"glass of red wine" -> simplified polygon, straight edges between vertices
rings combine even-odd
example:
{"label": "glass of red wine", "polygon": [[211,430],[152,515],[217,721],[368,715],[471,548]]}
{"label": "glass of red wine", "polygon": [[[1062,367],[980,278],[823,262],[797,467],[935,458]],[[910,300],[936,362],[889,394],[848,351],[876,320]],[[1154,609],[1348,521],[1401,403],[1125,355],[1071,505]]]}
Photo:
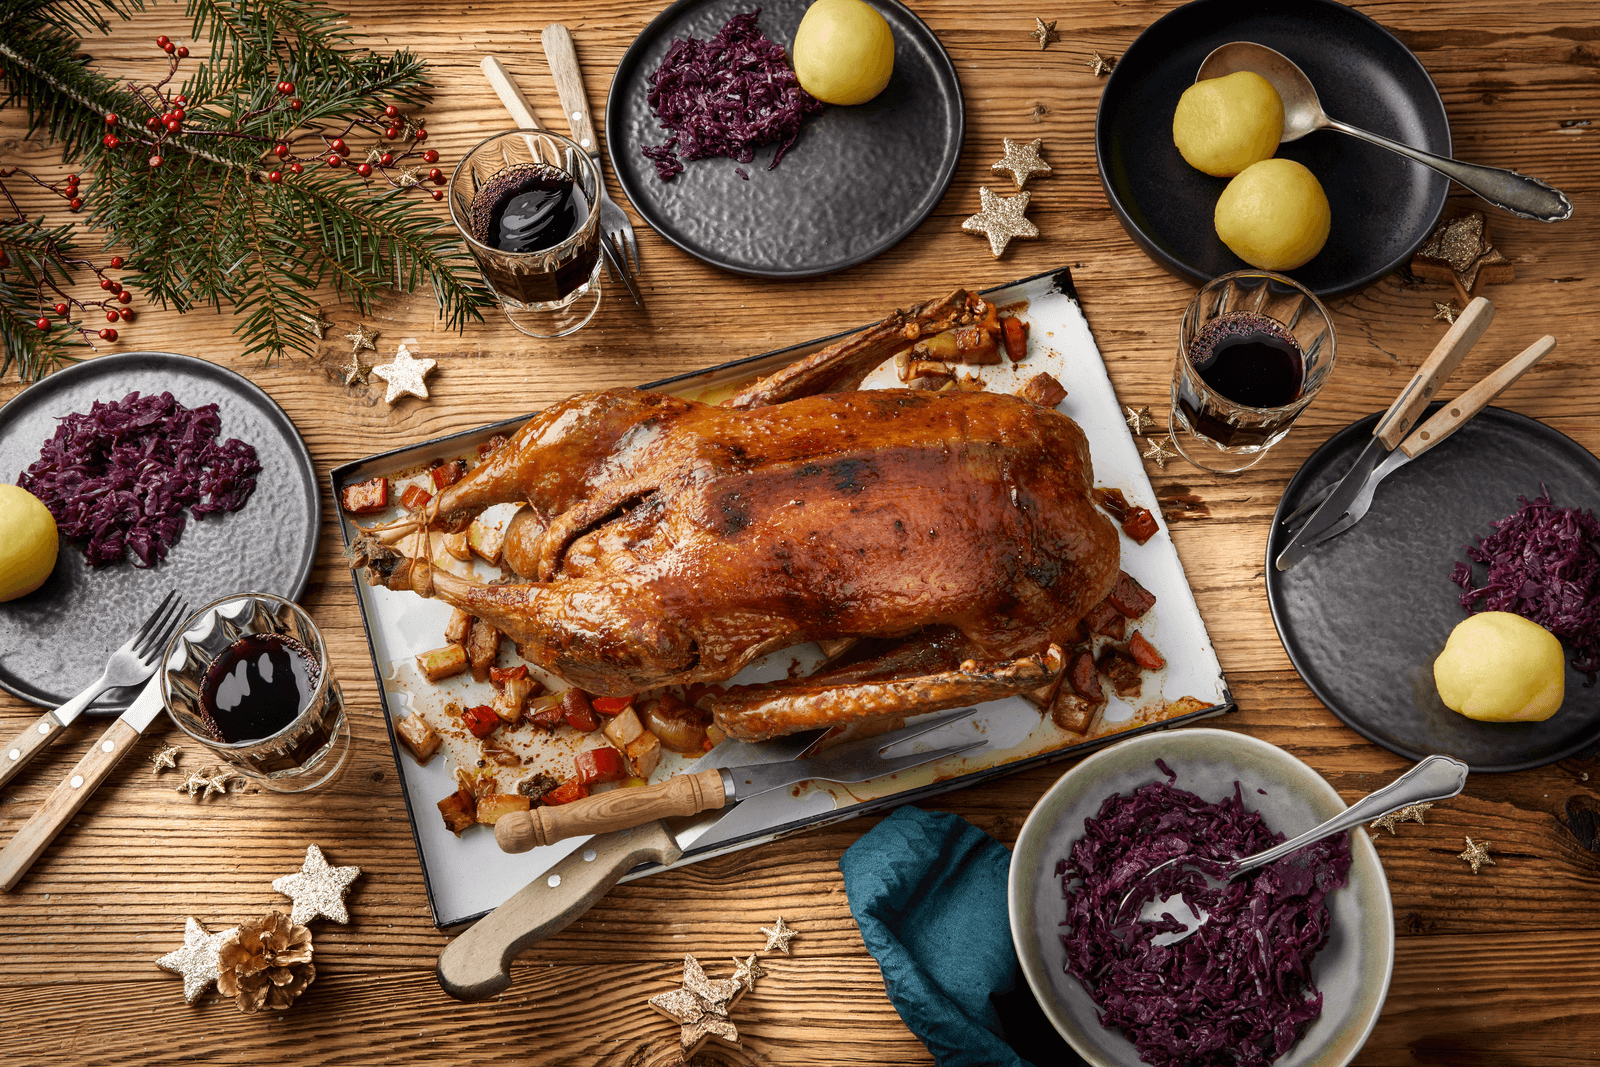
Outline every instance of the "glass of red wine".
{"label": "glass of red wine", "polygon": [[1189,304],[1181,322],[1177,357],[1172,380],[1170,426],[1174,447],[1195,466],[1219,473],[1240,472],[1258,463],[1275,443],[1282,439],[1322,387],[1335,361],[1335,334],[1328,310],[1313,294],[1288,277],[1262,270],[1245,270],[1222,275],[1203,286]]}
{"label": "glass of red wine", "polygon": [[542,130],[520,130],[494,134],[471,149],[454,170],[447,188],[451,214],[481,272],[515,329],[541,339],[567,336],[586,326],[599,306],[601,294],[598,214],[595,208],[602,178],[592,158],[570,139]]}
{"label": "glass of red wine", "polygon": [[323,636],[307,614],[292,602],[268,593],[235,594],[201,608],[178,630],[168,647],[163,674],[163,694],[168,712],[183,731],[242,774],[277,792],[302,792],[330,781],[346,760],[350,736],[340,688],[329,664]]}

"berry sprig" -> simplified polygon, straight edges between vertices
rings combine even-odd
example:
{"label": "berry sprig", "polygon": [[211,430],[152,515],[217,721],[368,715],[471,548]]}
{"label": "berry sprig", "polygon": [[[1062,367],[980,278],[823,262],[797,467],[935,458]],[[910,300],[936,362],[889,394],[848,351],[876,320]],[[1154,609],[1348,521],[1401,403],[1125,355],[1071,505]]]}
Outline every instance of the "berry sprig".
{"label": "berry sprig", "polygon": [[[75,312],[103,315],[108,323],[131,323],[137,314],[130,306],[134,296],[117,280],[106,273],[123,269],[124,259],[113,255],[104,266],[70,255],[51,232],[41,230],[25,216],[1,179],[0,194],[11,208],[11,217],[0,217],[0,245],[11,244],[11,250],[0,246],[0,282],[8,281],[4,273],[15,267],[19,283],[33,290],[38,314],[32,325],[41,333],[50,334],[55,326],[51,316],[66,321],[67,329],[78,333],[92,349],[94,337],[109,343],[118,340],[118,332],[112,325],[96,330],[72,319]],[[92,272],[106,297],[86,300],[74,295],[66,287],[76,272],[86,269]],[[20,168],[0,169],[0,179],[20,175],[45,188],[55,190],[55,186]],[[75,212],[83,205],[77,194],[78,175],[70,174],[65,183],[72,194],[68,209]]]}

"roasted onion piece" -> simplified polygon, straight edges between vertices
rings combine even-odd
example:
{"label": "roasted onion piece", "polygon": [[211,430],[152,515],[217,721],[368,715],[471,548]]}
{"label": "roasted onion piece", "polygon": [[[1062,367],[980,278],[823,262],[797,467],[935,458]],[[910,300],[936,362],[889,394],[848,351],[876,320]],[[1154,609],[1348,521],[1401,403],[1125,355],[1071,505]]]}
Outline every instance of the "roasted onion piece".
{"label": "roasted onion piece", "polygon": [[663,746],[673,752],[698,754],[703,752],[706,739],[706,727],[710,720],[710,716],[668,693],[658,700],[647,704],[643,710],[644,726],[657,736]]}

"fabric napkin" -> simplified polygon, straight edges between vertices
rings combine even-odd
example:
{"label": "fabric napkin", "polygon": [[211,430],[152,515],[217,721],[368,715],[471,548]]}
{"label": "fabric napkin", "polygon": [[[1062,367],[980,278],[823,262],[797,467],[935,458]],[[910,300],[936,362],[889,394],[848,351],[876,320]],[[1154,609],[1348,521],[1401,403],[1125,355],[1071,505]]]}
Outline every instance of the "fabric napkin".
{"label": "fabric napkin", "polygon": [[960,816],[901,807],[849,848],[839,860],[850,907],[868,949],[879,964],[889,998],[909,1029],[927,1045],[938,1067],[1019,1067],[1085,1064],[1055,1032],[1022,980],[1010,935],[1007,907],[1008,849]]}

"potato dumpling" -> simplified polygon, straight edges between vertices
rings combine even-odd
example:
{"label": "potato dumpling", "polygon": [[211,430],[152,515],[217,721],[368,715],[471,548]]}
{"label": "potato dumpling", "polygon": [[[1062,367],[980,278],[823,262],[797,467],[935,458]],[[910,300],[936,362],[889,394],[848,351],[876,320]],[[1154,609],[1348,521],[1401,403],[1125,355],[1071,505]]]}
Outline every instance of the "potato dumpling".
{"label": "potato dumpling", "polygon": [[1560,709],[1564,696],[1565,666],[1561,642],[1546,629],[1518,615],[1505,612],[1485,612],[1469,617],[1454,628],[1433,668],[1437,691],[1446,706],[1470,718],[1492,722],[1543,721]]}
{"label": "potato dumpling", "polygon": [[1234,178],[1223,191],[1214,210],[1214,227],[1225,245],[1247,263],[1260,269],[1278,271],[1295,269],[1312,259],[1323,249],[1331,230],[1331,206],[1319,181],[1305,166],[1292,160],[1275,158],[1255,163]]}
{"label": "potato dumpling", "polygon": [[1282,134],[1284,111],[1281,98],[1269,81],[1254,72],[1240,71],[1223,77],[1196,82],[1183,92],[1173,118],[1173,140],[1185,160],[1195,168],[1215,176],[1233,176],[1258,162],[1274,155]]}

